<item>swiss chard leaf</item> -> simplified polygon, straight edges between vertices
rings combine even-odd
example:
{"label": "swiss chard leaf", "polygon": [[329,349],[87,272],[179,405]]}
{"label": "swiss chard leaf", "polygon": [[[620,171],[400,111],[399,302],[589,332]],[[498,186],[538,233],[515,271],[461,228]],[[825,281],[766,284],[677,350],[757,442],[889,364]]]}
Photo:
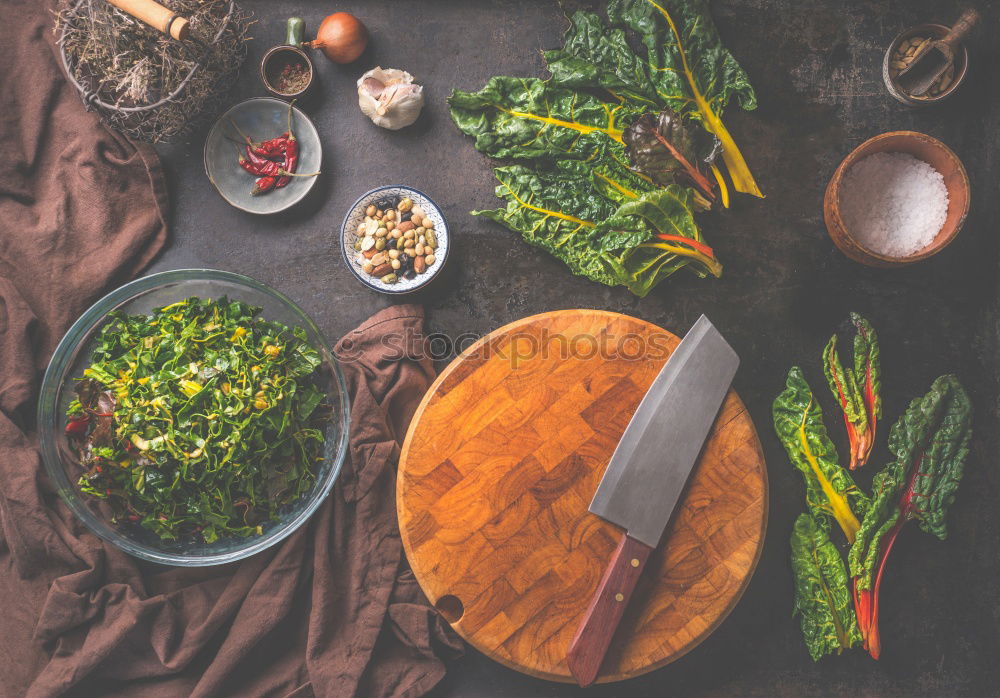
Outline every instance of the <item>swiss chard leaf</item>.
{"label": "swiss chard leaf", "polygon": [[452,119],[463,132],[475,138],[475,148],[495,158],[528,159],[587,159],[602,151],[608,139],[621,143],[623,130],[639,113],[637,109],[621,104],[611,104],[586,93],[560,88],[540,79],[497,76],[490,79],[484,88],[474,93],[455,90],[448,99]]}
{"label": "swiss chard leaf", "polygon": [[690,114],[701,121],[706,130],[715,135],[721,142],[723,157],[737,191],[762,196],[746,162],[721,118],[722,111],[732,98],[736,98],[744,109],[756,109],[756,96],[745,72],[721,42],[710,13],[707,0],[609,0],[608,15],[614,26],[631,28],[639,34],[647,50],[648,73],[660,101],[676,111]]}
{"label": "swiss chard leaf", "polygon": [[804,512],[796,519],[791,538],[791,561],[795,584],[794,612],[800,616],[800,625],[807,648],[814,661],[833,652],[838,653],[855,645],[862,639],[852,607],[846,568],[839,552],[828,536],[828,528],[818,524],[810,514]]}
{"label": "swiss chard leaf", "polygon": [[657,115],[650,113],[644,114],[625,130],[623,137],[628,155],[634,169],[652,179],[656,184],[663,185],[674,183],[694,185],[708,198],[714,198],[713,187],[700,168],[714,159],[714,139],[702,129],[672,110],[664,109]]}
{"label": "swiss chard leaf", "polygon": [[691,216],[690,190],[676,187],[667,190],[650,192],[621,205],[602,196],[595,183],[590,164],[565,160],[551,170],[538,172],[521,166],[499,167],[495,171],[499,185],[495,194],[507,202],[505,208],[472,212],[496,221],[521,234],[527,242],[547,250],[567,264],[574,273],[610,285],[624,285],[639,296],[644,296],[664,277],[692,260],[699,261],[705,257],[693,250],[681,249],[672,250],[642,246],[651,236],[650,221],[657,230],[661,227],[696,240],[700,239]]}
{"label": "swiss chard leaf", "polygon": [[626,202],[617,208],[616,214],[620,216],[638,216],[645,220],[660,233],[688,238],[698,241],[703,239],[694,221],[692,197],[689,189],[674,185],[647,193],[635,199]]}
{"label": "swiss chard leaf", "polygon": [[822,411],[799,367],[793,367],[787,376],[785,389],[773,402],[774,427],[792,463],[801,473],[805,482],[807,506],[818,522],[828,522],[828,517],[837,521],[849,542],[853,542],[860,527],[859,517],[863,516],[869,507],[868,497],[858,488],[846,470],[840,466],[836,449],[829,437],[823,421]]}
{"label": "swiss chard leaf", "polygon": [[563,48],[542,52],[552,76],[552,82],[562,87],[586,89],[600,87],[620,98],[655,108],[663,104],[649,75],[648,64],[631,49],[622,28],[609,29],[597,14],[578,10],[570,18],[570,25],[564,37]]}
{"label": "swiss chard leaf", "polygon": [[881,415],[879,347],[876,334],[869,322],[856,313],[851,313],[851,319],[857,330],[853,343],[853,361],[848,370],[844,369],[837,347],[838,337],[834,333],[823,352],[823,366],[831,392],[842,410],[851,450],[850,469],[853,470],[864,465],[867,461],[874,445],[877,422]]}
{"label": "swiss chard leaf", "polygon": [[833,335],[824,349],[823,360],[824,369],[831,391],[840,403],[845,414],[852,423],[862,423],[862,429],[867,429],[867,418],[862,397],[856,379],[856,375],[853,371],[845,372],[837,348],[837,336]]}
{"label": "swiss chard leaf", "polygon": [[881,539],[894,524],[917,519],[922,530],[943,539],[947,536],[946,516],[962,478],[971,436],[971,404],[967,394],[955,376],[945,375],[934,381],[928,394],[911,402],[907,410],[890,430],[889,447],[895,458],[874,478],[872,506],[863,521],[849,556],[852,574],[861,578],[859,588],[870,588]]}
{"label": "swiss chard leaf", "polygon": [[[643,296],[660,280],[688,263],[699,276],[722,271],[710,247],[686,242],[701,239],[691,217],[691,193],[654,194],[657,184],[668,183],[662,166],[658,183],[644,173],[631,173],[623,145],[623,132],[645,112],[669,106],[690,113],[707,126],[718,117],[699,113],[694,94],[678,99],[660,91],[665,59],[654,64],[633,52],[625,33],[635,9],[622,8],[615,27],[610,27],[594,13],[575,12],[561,48],[544,54],[553,76],[549,82],[532,78],[494,77],[479,92],[454,91],[448,100],[452,119],[463,132],[473,137],[478,150],[493,157],[529,161],[532,168],[498,168],[499,195],[508,201],[504,209],[479,212],[521,233],[527,241],[553,252],[577,273],[607,284],[621,284]],[[721,60],[722,76],[732,84],[721,87],[712,83],[706,94],[719,111],[732,94],[740,94],[749,108],[753,89],[737,87],[739,67],[719,45],[710,49]],[[696,50],[709,47],[716,31],[700,3],[698,11],[682,16]],[[692,157],[700,157],[699,129],[685,129],[685,146],[693,144]],[[688,168],[691,177],[705,193],[713,189],[696,165]],[[664,25],[651,29],[666,41],[675,41]],[[541,203],[547,186],[564,197]],[[699,210],[706,208],[712,193],[696,196]],[[567,190],[570,183],[584,187],[574,194]],[[632,203],[631,208],[621,213],[616,207]],[[584,164],[579,168],[567,167],[573,160]],[[706,59],[698,58],[697,67],[701,70]],[[708,20],[708,32],[700,26]],[[724,205],[728,194],[721,190]]]}
{"label": "swiss chard leaf", "polygon": [[867,459],[873,440],[863,399],[853,370],[845,372],[837,348],[838,335],[833,335],[823,351],[823,367],[830,390],[841,409],[848,436],[850,452],[849,469],[853,470],[863,465]]}
{"label": "swiss chard leaf", "polygon": [[655,191],[658,187],[647,178],[632,171],[629,167],[624,147],[619,144],[608,142],[600,154],[586,161],[592,175],[595,189],[604,197],[619,204],[639,198],[648,192]]}
{"label": "swiss chard leaf", "polygon": [[925,396],[914,400],[890,431],[889,448],[896,458],[874,477],[872,504],[863,521],[847,557],[855,585],[855,602],[859,624],[865,639],[865,647],[874,658],[880,655],[879,606],[880,585],[888,556],[900,531],[907,521],[916,520],[924,531],[943,539],[947,536],[946,516],[962,477],[971,437],[971,404],[965,390],[955,376],[948,375],[937,378]]}
{"label": "swiss chard leaf", "polygon": [[702,244],[693,244],[702,241],[701,234],[694,222],[693,213],[696,204],[693,190],[675,184],[646,193],[639,198],[624,202],[616,211],[616,217],[635,216],[645,220],[648,225],[659,233],[655,241],[643,243],[639,248],[659,251],[659,257],[666,253],[689,259],[694,263],[689,267],[699,276],[703,277],[709,274],[719,277],[722,271],[722,266],[715,257],[711,249]]}
{"label": "swiss chard leaf", "polygon": [[861,390],[872,432],[876,431],[877,422],[882,416],[881,381],[880,349],[876,333],[869,321],[857,313],[851,312],[850,317],[856,329],[853,345],[854,351],[854,370],[856,383]]}

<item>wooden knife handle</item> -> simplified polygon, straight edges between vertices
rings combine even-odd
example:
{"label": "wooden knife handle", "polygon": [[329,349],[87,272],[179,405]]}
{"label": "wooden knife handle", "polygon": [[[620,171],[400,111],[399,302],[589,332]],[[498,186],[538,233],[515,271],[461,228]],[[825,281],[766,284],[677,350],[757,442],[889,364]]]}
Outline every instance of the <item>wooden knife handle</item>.
{"label": "wooden knife handle", "polygon": [[173,11],[153,0],[108,0],[109,3],[142,21],[154,28],[179,40],[184,40],[189,36],[190,28],[188,19],[177,15]]}
{"label": "wooden knife handle", "polygon": [[613,636],[648,558],[653,548],[624,534],[609,564],[570,644],[567,656],[568,667],[580,686],[589,686],[596,678]]}

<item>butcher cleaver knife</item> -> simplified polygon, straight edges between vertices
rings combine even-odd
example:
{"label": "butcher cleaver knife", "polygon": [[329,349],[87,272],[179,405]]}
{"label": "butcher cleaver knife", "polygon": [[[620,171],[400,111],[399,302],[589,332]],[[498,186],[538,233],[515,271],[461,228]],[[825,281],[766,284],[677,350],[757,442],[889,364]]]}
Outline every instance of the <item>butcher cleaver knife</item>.
{"label": "butcher cleaver knife", "polygon": [[682,493],[739,365],[738,356],[704,314],[685,336],[653,382],[633,416],[615,450],[588,510],[626,530],[571,642],[567,656],[568,668],[582,687],[595,681],[604,657],[648,557],[658,545]]}

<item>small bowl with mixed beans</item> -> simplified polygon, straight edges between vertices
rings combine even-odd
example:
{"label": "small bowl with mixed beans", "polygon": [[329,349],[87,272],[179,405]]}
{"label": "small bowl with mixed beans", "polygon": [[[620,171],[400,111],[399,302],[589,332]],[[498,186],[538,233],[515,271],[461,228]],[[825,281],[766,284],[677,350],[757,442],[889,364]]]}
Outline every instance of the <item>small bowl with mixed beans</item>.
{"label": "small bowl with mixed beans", "polygon": [[391,185],[374,189],[362,195],[354,204],[345,218],[341,231],[341,241],[345,262],[356,278],[374,290],[389,294],[406,294],[424,286],[441,271],[447,258],[449,243],[447,224],[438,206],[424,193],[405,186]]}

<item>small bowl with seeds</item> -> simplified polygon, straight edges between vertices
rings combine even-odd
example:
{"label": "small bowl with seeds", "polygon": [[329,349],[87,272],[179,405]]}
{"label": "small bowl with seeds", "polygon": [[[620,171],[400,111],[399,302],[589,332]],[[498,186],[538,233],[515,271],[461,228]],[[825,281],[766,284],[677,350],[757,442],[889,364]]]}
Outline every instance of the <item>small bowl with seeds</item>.
{"label": "small bowl with seeds", "polygon": [[353,275],[366,286],[385,294],[406,294],[423,287],[439,274],[447,259],[450,240],[446,221],[439,207],[424,192],[402,185],[389,185],[370,190],[358,198],[345,217],[341,230],[341,245],[345,263]]}
{"label": "small bowl with seeds", "polygon": [[900,102],[910,106],[927,106],[938,103],[953,94],[965,78],[968,67],[968,50],[964,44],[957,47],[954,62],[931,86],[923,96],[916,96],[908,93],[898,78],[899,74],[909,66],[932,41],[942,39],[949,34],[950,28],[940,24],[922,24],[910,28],[896,36],[889,46],[885,54],[883,64],[883,79],[889,93]]}

